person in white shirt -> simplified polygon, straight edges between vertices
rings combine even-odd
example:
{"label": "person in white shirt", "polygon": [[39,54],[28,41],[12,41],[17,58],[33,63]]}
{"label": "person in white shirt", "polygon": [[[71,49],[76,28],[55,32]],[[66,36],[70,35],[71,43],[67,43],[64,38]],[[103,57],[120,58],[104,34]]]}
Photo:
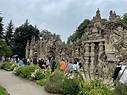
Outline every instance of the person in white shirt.
{"label": "person in white shirt", "polygon": [[76,61],[75,61],[73,65],[73,70],[77,73],[79,69],[79,66]]}
{"label": "person in white shirt", "polygon": [[[123,65],[121,66],[122,70],[120,71],[120,75],[122,74],[122,75],[119,81],[121,84],[127,84],[127,66]],[[123,73],[123,74],[122,74]]]}

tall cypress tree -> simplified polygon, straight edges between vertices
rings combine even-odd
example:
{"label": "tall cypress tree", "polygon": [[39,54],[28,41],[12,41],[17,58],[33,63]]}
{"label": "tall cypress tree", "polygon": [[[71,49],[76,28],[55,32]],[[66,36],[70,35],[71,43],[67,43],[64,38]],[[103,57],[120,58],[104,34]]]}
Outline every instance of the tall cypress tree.
{"label": "tall cypress tree", "polygon": [[12,49],[14,38],[14,34],[13,36],[14,32],[13,33],[14,29],[14,26],[12,22],[12,20],[11,20],[6,28],[5,36],[5,40],[8,46],[10,46]]}
{"label": "tall cypress tree", "polygon": [[[3,25],[3,21],[2,23],[3,17],[0,16],[0,39],[3,39],[4,38]],[[1,13],[0,12],[0,14],[1,14]]]}

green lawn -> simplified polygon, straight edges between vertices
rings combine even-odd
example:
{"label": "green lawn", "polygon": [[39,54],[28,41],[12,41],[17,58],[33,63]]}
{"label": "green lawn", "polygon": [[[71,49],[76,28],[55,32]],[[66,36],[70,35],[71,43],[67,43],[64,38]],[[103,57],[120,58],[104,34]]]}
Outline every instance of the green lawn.
{"label": "green lawn", "polygon": [[0,85],[0,95],[7,95],[5,88]]}

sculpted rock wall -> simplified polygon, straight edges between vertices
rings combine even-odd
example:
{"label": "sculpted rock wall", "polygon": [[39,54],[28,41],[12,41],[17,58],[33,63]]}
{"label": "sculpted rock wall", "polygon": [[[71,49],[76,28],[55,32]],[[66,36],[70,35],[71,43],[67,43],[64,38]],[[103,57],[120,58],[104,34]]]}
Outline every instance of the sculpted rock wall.
{"label": "sculpted rock wall", "polygon": [[[101,55],[102,52],[106,52],[104,53],[107,54],[107,60],[110,61],[117,61],[117,58],[118,60],[121,55],[123,59],[127,59],[127,26],[116,20],[116,13],[112,11],[110,11],[109,16],[109,20],[105,21],[102,19],[101,18],[100,12],[98,8],[96,14],[97,15],[95,15],[91,21],[91,22],[87,27],[87,28],[81,38],[70,44],[66,44],[62,42],[59,38],[54,36],[49,32],[43,34],[42,39],[38,40],[40,41],[35,41],[35,40],[34,36],[30,44],[29,45],[29,41],[27,44],[26,51],[26,58],[31,58],[35,56],[36,56],[39,58],[45,58],[50,56],[54,56],[60,59],[61,58],[72,60],[75,58],[79,58],[80,59],[85,63],[89,65],[99,65],[99,61],[98,60]],[[113,54],[113,58],[111,59],[109,59],[109,54]]]}

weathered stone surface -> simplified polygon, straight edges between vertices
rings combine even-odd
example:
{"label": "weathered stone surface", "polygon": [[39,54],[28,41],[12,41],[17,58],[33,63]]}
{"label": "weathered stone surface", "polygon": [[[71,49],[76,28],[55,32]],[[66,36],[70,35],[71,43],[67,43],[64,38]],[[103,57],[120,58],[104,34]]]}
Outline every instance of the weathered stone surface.
{"label": "weathered stone surface", "polygon": [[[93,63],[97,65],[99,64],[99,63],[98,59],[104,51],[107,56],[107,61],[116,61],[121,55],[123,60],[126,59],[127,53],[127,26],[116,20],[116,13],[112,11],[110,11],[109,16],[109,20],[107,21],[103,21],[105,20],[101,19],[100,11],[101,10],[97,9],[96,14],[91,21],[91,22],[87,27],[85,31],[85,32],[80,39],[78,39],[74,42],[69,45],[64,43],[59,39],[53,38],[50,33],[44,35],[43,39],[38,42],[38,46],[36,48],[36,44],[33,38],[29,47],[27,46],[28,50],[26,55],[28,56],[28,54],[30,58],[33,57],[35,51],[38,50],[37,53],[37,57],[45,57],[53,55],[58,57],[59,58],[72,59],[76,58],[85,59],[84,63],[89,64],[92,62],[93,65]],[[110,60],[108,55],[113,55],[114,57]],[[51,52],[52,50],[52,54]]]}

